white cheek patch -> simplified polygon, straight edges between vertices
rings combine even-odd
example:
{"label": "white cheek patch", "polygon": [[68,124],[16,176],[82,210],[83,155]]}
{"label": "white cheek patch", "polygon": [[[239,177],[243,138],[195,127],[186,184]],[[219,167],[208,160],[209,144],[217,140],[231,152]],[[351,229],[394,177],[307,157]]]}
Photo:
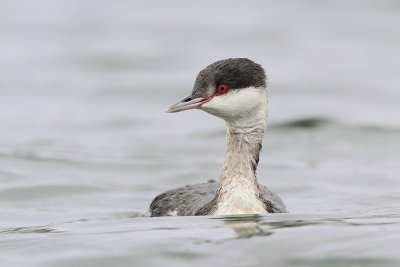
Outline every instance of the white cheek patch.
{"label": "white cheek patch", "polygon": [[265,120],[267,115],[267,103],[268,101],[266,87],[250,87],[237,90],[233,90],[223,95],[219,95],[215,96],[212,100],[202,105],[201,109],[209,113],[224,119],[228,122],[231,122],[247,118],[249,119],[253,117],[259,117]]}

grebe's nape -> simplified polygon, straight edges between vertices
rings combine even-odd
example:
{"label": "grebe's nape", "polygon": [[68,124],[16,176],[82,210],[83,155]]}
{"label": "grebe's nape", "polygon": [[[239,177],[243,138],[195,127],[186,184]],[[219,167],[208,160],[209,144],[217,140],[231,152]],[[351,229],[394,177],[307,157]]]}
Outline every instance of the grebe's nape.
{"label": "grebe's nape", "polygon": [[267,103],[266,74],[261,66],[246,58],[232,58],[218,61],[208,66],[198,74],[191,94],[178,103],[168,108],[166,112],[170,113],[193,109],[200,109],[225,120],[227,130],[226,139],[227,145],[225,158],[219,183],[211,182],[186,186],[171,190],[157,196],[150,205],[151,216],[166,216],[219,215],[244,214],[281,213],[287,212],[285,205],[280,198],[266,187],[258,184],[256,177],[256,170],[262,145],[267,116]]}

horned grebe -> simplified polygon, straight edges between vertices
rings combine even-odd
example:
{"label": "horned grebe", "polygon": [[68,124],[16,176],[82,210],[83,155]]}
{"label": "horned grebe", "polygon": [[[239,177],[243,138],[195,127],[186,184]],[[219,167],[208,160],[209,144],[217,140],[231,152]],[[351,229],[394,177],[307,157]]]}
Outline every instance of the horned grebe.
{"label": "horned grebe", "polygon": [[215,215],[248,214],[279,213],[287,212],[286,208],[279,196],[272,192],[267,187],[258,185],[256,173],[267,117],[267,103],[266,74],[261,66],[246,58],[232,58],[218,61],[208,66],[198,74],[191,94],[178,103],[169,107],[166,112],[170,113],[193,109],[200,109],[225,120],[227,130],[226,139],[227,145],[225,158],[219,183],[211,182],[193,185],[189,185],[168,191],[156,197],[150,205],[151,216],[172,216]]}

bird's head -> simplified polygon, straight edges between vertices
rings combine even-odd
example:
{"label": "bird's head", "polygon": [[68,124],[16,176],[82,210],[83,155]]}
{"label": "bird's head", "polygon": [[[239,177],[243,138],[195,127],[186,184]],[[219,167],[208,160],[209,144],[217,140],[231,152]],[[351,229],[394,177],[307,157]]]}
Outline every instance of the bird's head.
{"label": "bird's head", "polygon": [[178,103],[173,105],[166,109],[166,112],[170,113],[193,109],[200,109],[225,120],[228,125],[248,127],[260,120],[265,121],[267,114],[267,103],[266,76],[262,67],[250,60],[245,58],[233,58],[218,61],[208,66],[202,70],[198,74],[191,94]]}

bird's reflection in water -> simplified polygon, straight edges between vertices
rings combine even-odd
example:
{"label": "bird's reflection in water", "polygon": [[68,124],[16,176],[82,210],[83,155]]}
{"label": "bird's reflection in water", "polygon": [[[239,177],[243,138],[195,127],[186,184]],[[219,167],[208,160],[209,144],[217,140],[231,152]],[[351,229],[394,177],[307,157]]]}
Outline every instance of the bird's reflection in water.
{"label": "bird's reflection in water", "polygon": [[274,232],[263,230],[260,226],[260,220],[262,220],[262,216],[255,214],[251,215],[232,215],[220,217],[224,222],[225,227],[233,229],[238,238],[250,238],[254,236],[269,236]]}

